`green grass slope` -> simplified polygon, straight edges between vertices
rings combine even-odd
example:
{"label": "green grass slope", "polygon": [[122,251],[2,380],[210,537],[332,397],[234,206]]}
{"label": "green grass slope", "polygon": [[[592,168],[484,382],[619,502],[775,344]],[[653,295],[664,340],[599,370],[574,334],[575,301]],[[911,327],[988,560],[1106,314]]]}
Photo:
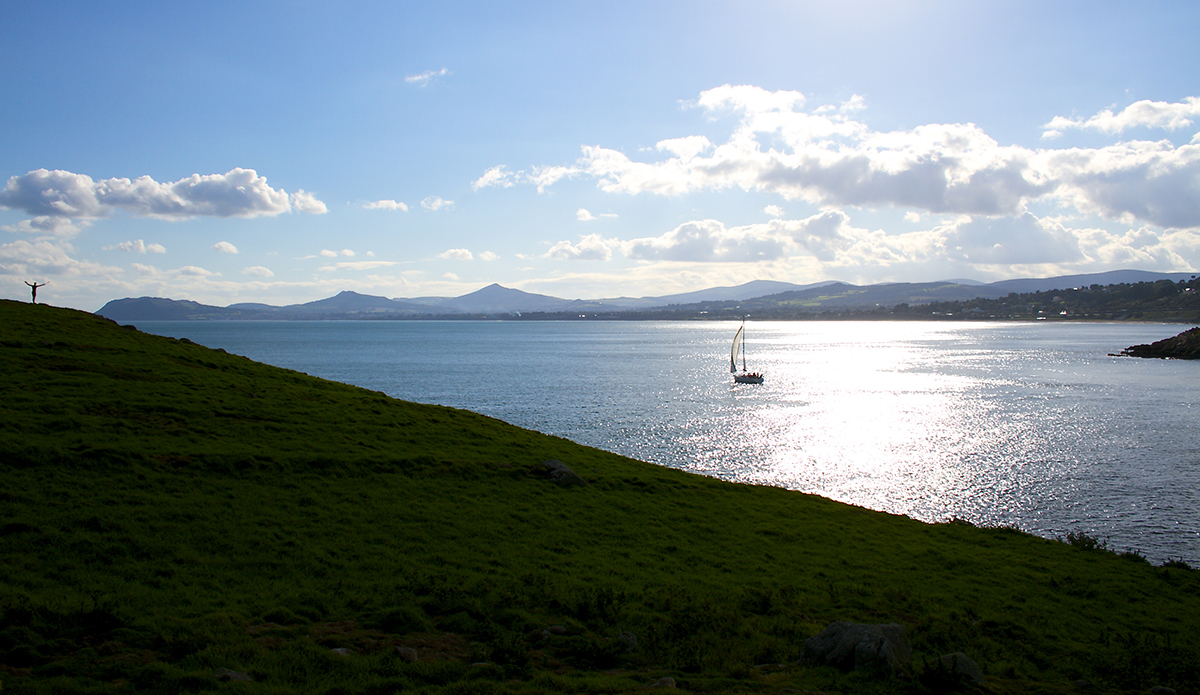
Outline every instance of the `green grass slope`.
{"label": "green grass slope", "polygon": [[[0,685],[5,692],[474,693],[617,693],[638,691],[668,675],[689,691],[765,693],[1075,692],[1142,692],[1155,685],[1195,694],[1200,683],[1200,578],[1184,565],[1153,567],[1137,556],[1109,553],[1078,537],[1070,544],[958,523],[929,525],[776,488],[736,485],[638,462],[455,409],[409,403],[176,340],[150,336],[83,312],[0,300]],[[915,651],[908,673],[884,679],[797,664],[804,641],[834,620],[902,623]],[[982,687],[956,681],[931,665],[940,655],[960,651],[981,664],[988,679]],[[540,464],[560,459],[588,481],[584,486],[559,487]]]}

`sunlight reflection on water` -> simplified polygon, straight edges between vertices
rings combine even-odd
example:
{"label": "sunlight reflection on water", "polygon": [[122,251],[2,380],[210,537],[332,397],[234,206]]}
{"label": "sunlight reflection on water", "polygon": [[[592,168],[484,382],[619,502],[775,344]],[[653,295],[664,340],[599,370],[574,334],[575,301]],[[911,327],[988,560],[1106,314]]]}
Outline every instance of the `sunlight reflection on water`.
{"label": "sunlight reflection on water", "polygon": [[[1150,368],[1093,349],[1080,356],[1065,346],[1026,343],[1027,326],[1009,328],[1018,335],[1009,338],[993,324],[755,324],[756,365],[770,376],[762,387],[733,387],[731,418],[700,417],[688,439],[697,450],[678,466],[732,480],[788,487],[928,521],[956,517],[987,525],[1015,525],[1052,537],[1075,529],[1109,538],[1115,548],[1133,547],[1160,556],[1197,552],[1197,519],[1175,525],[1184,534],[1169,540],[1158,535],[1159,524],[1141,522],[1137,533],[1120,526],[1133,520],[1119,508],[1146,505],[1113,490],[1143,485],[1147,479],[1106,470],[1114,463],[1124,469],[1119,453],[1146,423],[1115,412],[1154,397],[1153,389],[1167,387],[1177,404],[1190,408],[1197,392],[1196,384],[1154,384]],[[1166,417],[1180,429],[1171,433],[1179,445],[1161,439],[1156,466],[1190,463],[1173,494],[1185,493],[1195,480],[1196,429],[1189,420]],[[1161,410],[1142,408],[1141,416],[1169,431]],[[1136,376],[1132,382],[1119,379],[1128,366]],[[1157,371],[1176,371],[1177,363]]]}

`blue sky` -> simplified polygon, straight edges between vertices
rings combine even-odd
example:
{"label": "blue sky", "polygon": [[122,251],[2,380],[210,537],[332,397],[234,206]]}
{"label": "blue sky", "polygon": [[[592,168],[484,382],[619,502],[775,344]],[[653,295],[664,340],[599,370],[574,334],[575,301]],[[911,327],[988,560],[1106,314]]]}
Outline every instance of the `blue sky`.
{"label": "blue sky", "polygon": [[1195,3],[1023,2],[534,2],[342,3],[297,1],[241,3],[3,3],[0,10],[0,297],[27,299],[26,282],[47,282],[39,300],[89,310],[125,296],[163,296],[221,305],[237,302],[297,303],[350,290],[389,297],[458,296],[492,283],[567,298],[662,295],[754,280],[875,282],[1032,277],[1132,268],[1162,271],[1200,270],[1200,6]]}

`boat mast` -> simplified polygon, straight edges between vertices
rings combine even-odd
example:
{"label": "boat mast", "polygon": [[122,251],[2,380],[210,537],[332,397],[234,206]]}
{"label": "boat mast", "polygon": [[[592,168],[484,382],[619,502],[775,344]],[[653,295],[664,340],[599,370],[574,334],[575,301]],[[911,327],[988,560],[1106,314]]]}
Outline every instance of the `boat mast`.
{"label": "boat mast", "polygon": [[741,331],[742,333],[741,354],[742,354],[742,372],[745,373],[746,371],[745,356],[746,358],[745,339],[744,329],[745,321],[745,317],[743,317],[743,323]]}

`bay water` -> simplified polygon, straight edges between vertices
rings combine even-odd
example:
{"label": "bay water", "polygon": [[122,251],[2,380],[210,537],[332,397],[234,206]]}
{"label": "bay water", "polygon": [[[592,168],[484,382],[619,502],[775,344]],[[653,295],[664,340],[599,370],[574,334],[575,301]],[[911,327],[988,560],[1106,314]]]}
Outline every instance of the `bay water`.
{"label": "bay water", "polygon": [[1050,538],[1083,532],[1118,550],[1137,550],[1156,564],[1172,558],[1200,564],[1200,362],[1113,357],[1108,353],[1175,335],[1188,326],[1126,323],[752,322],[747,325],[747,367],[767,375],[762,385],[733,385],[729,369],[729,346],[739,324],[729,322],[341,321],[137,322],[141,331],[182,338],[270,364],[386,393],[395,398],[462,408],[641,460],[739,482],[780,486],[931,522],[956,518],[982,525],[1009,525]]}

